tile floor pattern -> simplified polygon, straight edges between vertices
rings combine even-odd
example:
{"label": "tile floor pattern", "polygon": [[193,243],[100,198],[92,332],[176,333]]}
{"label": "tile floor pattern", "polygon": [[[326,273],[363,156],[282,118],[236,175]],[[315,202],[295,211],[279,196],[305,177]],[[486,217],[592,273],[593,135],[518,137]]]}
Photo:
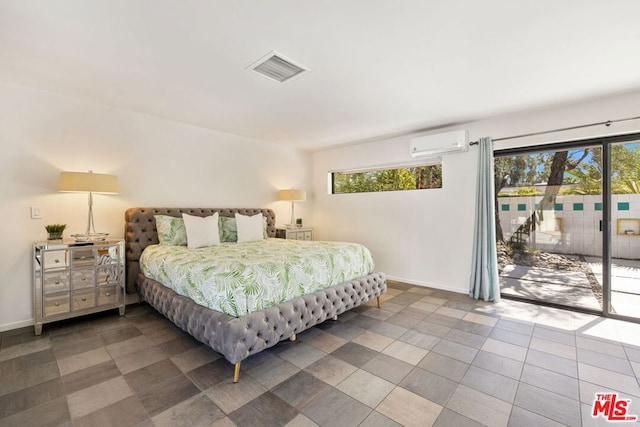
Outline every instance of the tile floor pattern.
{"label": "tile floor pattern", "polygon": [[395,426],[399,425],[440,426],[509,426],[607,425],[603,418],[591,419],[591,408],[595,392],[615,391],[630,401],[630,413],[640,415],[640,325],[516,302],[484,303],[454,293],[391,282],[381,309],[368,304],[300,334],[295,342],[286,341],[243,362],[240,383],[232,384],[232,366],[213,351],[193,340],[146,305],[130,305],[124,318],[114,312],[45,326],[42,337],[34,337],[31,327],[7,332],[0,335],[0,426],[64,425],[69,426],[316,426]]}

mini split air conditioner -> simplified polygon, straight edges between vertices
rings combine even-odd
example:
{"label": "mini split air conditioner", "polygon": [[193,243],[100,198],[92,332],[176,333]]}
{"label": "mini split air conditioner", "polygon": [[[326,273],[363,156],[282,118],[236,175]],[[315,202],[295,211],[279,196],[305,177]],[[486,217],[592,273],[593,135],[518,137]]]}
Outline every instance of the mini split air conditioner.
{"label": "mini split air conditioner", "polygon": [[410,154],[412,157],[435,156],[457,152],[463,152],[468,150],[468,135],[466,130],[457,130],[438,134],[428,135],[411,139],[410,142]]}

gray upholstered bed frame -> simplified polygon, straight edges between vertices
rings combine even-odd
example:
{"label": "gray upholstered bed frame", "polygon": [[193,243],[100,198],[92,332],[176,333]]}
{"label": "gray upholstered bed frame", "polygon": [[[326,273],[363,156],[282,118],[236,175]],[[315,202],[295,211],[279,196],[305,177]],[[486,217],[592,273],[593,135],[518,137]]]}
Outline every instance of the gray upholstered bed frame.
{"label": "gray upholstered bed frame", "polygon": [[130,208],[125,213],[126,271],[127,293],[139,292],[140,299],[147,302],[179,327],[226,358],[230,363],[235,364],[234,383],[239,380],[240,362],[251,355],[273,346],[283,339],[295,339],[296,334],[330,318],[336,319],[339,314],[376,298],[379,306],[379,296],[386,292],[386,279],[383,273],[374,273],[342,283],[320,291],[298,297],[269,308],[241,317],[234,317],[202,306],[155,281],[146,277],[140,272],[139,258],[145,247],[158,242],[154,215],[166,215],[178,217],[183,213],[200,216],[208,216],[218,212],[223,216],[233,217],[236,212],[246,215],[263,214],[267,219],[267,232],[269,237],[275,237],[275,216],[273,211],[268,209],[167,208]]}

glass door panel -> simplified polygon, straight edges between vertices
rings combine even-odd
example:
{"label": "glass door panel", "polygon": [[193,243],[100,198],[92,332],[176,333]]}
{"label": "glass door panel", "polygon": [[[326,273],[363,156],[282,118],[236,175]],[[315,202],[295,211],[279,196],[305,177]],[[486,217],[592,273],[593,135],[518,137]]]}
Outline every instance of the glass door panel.
{"label": "glass door panel", "polygon": [[498,245],[501,292],[502,296],[602,313],[603,292],[602,281],[602,211],[603,207],[602,188],[602,149],[598,146],[585,146],[571,149],[548,151],[532,151],[513,155],[497,153],[495,158],[496,206],[496,226]]}
{"label": "glass door panel", "polygon": [[611,149],[611,165],[610,169],[611,189],[611,200],[610,207],[611,229],[610,252],[611,252],[610,287],[611,313],[629,317],[640,318],[640,140],[626,143],[612,144]]}

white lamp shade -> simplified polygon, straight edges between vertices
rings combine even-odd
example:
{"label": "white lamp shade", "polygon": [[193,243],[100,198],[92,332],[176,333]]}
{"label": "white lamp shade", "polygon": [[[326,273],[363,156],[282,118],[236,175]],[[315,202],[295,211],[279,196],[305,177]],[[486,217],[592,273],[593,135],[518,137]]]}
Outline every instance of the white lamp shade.
{"label": "white lamp shade", "polygon": [[117,194],[119,190],[118,187],[118,180],[117,176],[105,174],[100,174],[89,172],[61,172],[59,183],[59,191],[64,192],[90,192],[110,194]]}
{"label": "white lamp shade", "polygon": [[293,189],[287,190],[280,190],[278,193],[278,201],[306,201],[306,194],[305,190]]}

